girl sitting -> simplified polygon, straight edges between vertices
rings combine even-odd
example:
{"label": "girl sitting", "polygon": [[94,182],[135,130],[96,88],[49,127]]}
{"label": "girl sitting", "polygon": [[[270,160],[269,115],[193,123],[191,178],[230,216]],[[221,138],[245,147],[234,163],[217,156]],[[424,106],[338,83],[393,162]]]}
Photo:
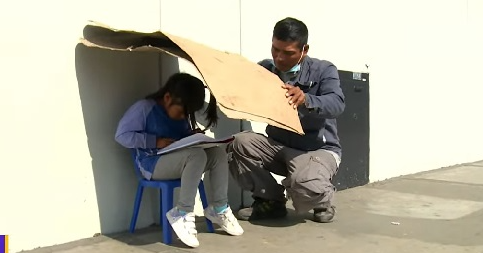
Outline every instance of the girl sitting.
{"label": "girl sitting", "polygon": [[[186,73],[178,73],[171,76],[163,87],[156,92],[137,102],[129,108],[120,121],[115,136],[116,141],[126,148],[136,149],[136,162],[143,176],[149,180],[182,179],[178,204],[166,214],[173,229],[182,242],[191,247],[199,246],[195,224],[194,208],[198,185],[205,171],[209,171],[211,187],[211,202],[209,207],[204,210],[205,217],[217,224],[230,235],[240,235],[244,232],[227,203],[228,179],[228,164],[226,151],[218,146],[209,149],[195,148],[183,149],[163,155],[157,155],[157,151],[178,140],[197,132],[195,114],[204,106],[205,88],[201,80]],[[205,112],[208,127],[217,123],[216,100],[211,95],[209,104]]]}

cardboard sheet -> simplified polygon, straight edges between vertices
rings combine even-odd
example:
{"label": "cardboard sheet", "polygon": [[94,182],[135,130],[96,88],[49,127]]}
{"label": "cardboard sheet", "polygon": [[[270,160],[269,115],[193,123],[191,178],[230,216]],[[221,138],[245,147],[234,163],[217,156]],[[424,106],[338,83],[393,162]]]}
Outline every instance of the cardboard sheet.
{"label": "cardboard sheet", "polygon": [[80,42],[87,46],[112,50],[129,51],[145,51],[164,52],[187,60],[194,64],[199,71],[209,89],[216,99],[220,108],[229,118],[250,120],[265,123],[301,134],[303,131],[296,111],[291,108],[285,97],[285,90],[281,88],[282,82],[278,77],[269,71],[237,54],[220,51],[184,38],[158,31],[150,33],[142,33],[134,31],[118,30],[99,23],[92,22],[84,28],[84,37]]}

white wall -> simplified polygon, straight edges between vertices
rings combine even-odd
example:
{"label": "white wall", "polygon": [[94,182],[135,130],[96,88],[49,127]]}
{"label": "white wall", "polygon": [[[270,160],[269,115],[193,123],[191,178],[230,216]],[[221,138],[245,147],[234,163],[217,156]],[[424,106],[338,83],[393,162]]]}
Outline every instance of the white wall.
{"label": "white wall", "polygon": [[294,8],[292,1],[285,4],[275,0],[263,1],[246,0],[242,2],[242,54],[254,61],[270,56],[271,33],[275,22],[287,16],[302,19],[309,27],[310,56],[331,60],[339,69],[360,72],[370,72],[371,102],[371,131],[370,180],[374,181],[455,164],[483,159],[483,153],[479,148],[483,140],[483,135],[478,132],[483,128],[483,122],[479,118],[479,108],[483,108],[483,101],[480,97],[483,91],[483,84],[477,71],[482,54],[482,27],[483,5],[478,0],[426,1],[410,1],[388,2],[372,0],[358,1],[353,0],[331,1],[319,1],[301,0]]}
{"label": "white wall", "polygon": [[[0,27],[3,32],[0,56],[0,108],[3,119],[1,130],[2,178],[13,179],[0,184],[6,206],[0,210],[0,233],[11,235],[11,251],[57,244],[91,236],[97,232],[109,233],[127,229],[131,212],[135,181],[127,152],[112,140],[117,120],[131,103],[151,91],[172,72],[179,69],[173,58],[137,53],[120,53],[78,46],[77,42],[88,19],[96,20],[118,28],[151,31],[161,27],[165,31],[190,38],[222,50],[239,52],[255,62],[270,55],[271,33],[275,22],[287,16],[299,17],[309,25],[311,56],[332,60],[341,70],[369,71],[371,80],[371,181],[483,158],[480,148],[483,138],[479,132],[483,125],[478,116],[483,103],[480,98],[482,82],[477,73],[482,53],[483,4],[477,0],[419,1],[413,0],[387,3],[375,0],[299,1],[265,1],[243,0],[240,17],[239,1],[208,0],[204,1],[150,1],[140,4],[129,1],[95,1],[25,0],[11,1],[0,9]],[[142,227],[156,221],[156,194],[147,193],[138,225]],[[238,131],[239,122],[223,118],[219,128],[213,130],[213,135],[222,135]],[[179,70],[196,73],[189,63],[180,60]],[[233,187],[230,194],[232,201],[240,194]],[[263,125],[254,124],[255,131],[263,131]],[[184,12],[179,12],[185,6],[191,6]],[[156,71],[162,66],[164,73]]]}
{"label": "white wall", "polygon": [[[0,9],[0,26],[2,33],[0,60],[0,112],[2,116],[0,150],[2,160],[0,189],[3,193],[0,215],[0,234],[10,234],[10,252],[62,243],[92,236],[96,233],[126,230],[132,207],[134,176],[125,153],[113,140],[115,122],[135,96],[141,95],[158,83],[158,57],[153,55],[115,53],[76,46],[88,19],[100,20],[114,26],[150,30],[157,29],[159,24],[159,5],[157,1],[141,4],[133,4],[129,1],[71,1],[49,0],[41,1],[25,0],[5,2]],[[152,217],[141,218],[141,225],[152,221]]]}

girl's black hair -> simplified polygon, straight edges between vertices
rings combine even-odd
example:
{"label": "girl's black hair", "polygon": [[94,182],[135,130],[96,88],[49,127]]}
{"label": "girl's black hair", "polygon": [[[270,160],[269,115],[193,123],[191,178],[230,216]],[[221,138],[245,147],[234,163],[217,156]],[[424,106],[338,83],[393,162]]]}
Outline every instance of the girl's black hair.
{"label": "girl's black hair", "polygon": [[[196,122],[195,113],[203,108],[205,96],[205,86],[201,80],[187,73],[176,73],[171,76],[163,87],[156,92],[147,96],[146,99],[151,99],[158,100],[163,98],[166,93],[170,94],[174,103],[183,106],[187,117],[191,125],[193,131],[196,127]],[[218,117],[215,97],[210,93],[210,100],[206,109],[204,112],[206,114],[205,118],[208,123],[205,129],[207,129],[211,126],[215,126],[217,123]]]}

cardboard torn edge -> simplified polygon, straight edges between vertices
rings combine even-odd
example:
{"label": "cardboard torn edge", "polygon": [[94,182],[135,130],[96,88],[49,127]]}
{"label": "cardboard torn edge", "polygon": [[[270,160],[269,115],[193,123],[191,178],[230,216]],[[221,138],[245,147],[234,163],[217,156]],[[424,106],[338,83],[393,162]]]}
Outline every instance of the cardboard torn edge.
{"label": "cardboard torn edge", "polygon": [[290,131],[294,131],[294,129],[293,129],[288,126],[269,118],[263,117],[248,113],[231,109],[225,107],[221,104],[219,104],[219,106],[220,110],[226,114],[226,110],[228,110],[234,115],[238,115],[237,117],[238,119],[247,120],[252,120],[258,122],[263,122],[273,126],[274,125],[278,126]]}
{"label": "cardboard torn edge", "polygon": [[[183,50],[171,37],[178,39],[183,39],[183,38],[159,31],[148,33],[129,30],[116,29],[96,21],[89,21],[84,30],[89,26],[93,27],[97,27],[110,30],[114,33],[120,32],[133,33],[133,36],[140,36],[144,34],[148,36],[153,36],[160,40],[164,40],[170,42],[177,47],[166,47],[147,45],[146,44],[134,45],[122,48],[105,46],[91,41],[83,37],[79,39],[80,43],[88,47],[92,47],[116,51],[131,52],[131,51],[142,52],[151,52],[156,51],[160,53],[165,53],[171,56],[184,59],[190,62],[197,70],[204,80],[209,91],[213,94],[203,74],[190,55]],[[304,133],[301,125],[296,129],[280,122],[267,117],[255,115],[256,114],[241,111],[229,108],[218,101],[219,109],[227,115],[227,117],[245,120],[251,120],[261,122],[303,135]]]}

